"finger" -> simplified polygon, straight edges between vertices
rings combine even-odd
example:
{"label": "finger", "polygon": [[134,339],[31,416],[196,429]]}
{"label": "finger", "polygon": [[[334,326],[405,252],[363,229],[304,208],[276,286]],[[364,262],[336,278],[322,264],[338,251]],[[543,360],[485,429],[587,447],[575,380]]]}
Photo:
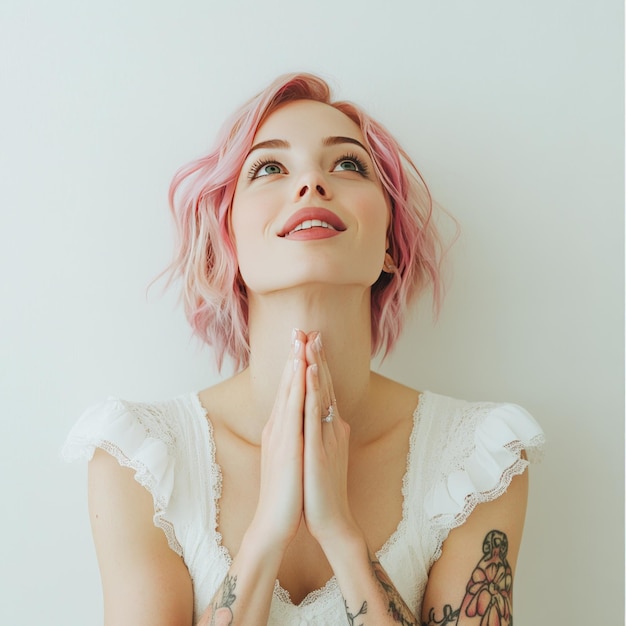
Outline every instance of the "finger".
{"label": "finger", "polygon": [[291,344],[287,360],[283,370],[277,391],[277,397],[286,397],[296,368],[294,361],[296,357],[296,350],[299,346],[298,339],[301,343],[304,337],[305,337],[303,332],[293,328],[291,339]]}
{"label": "finger", "polygon": [[304,333],[294,330],[292,337],[292,344],[287,361],[285,365],[277,391],[271,418],[285,418],[285,411],[292,418],[288,421],[294,422],[294,427],[301,429],[301,422],[305,390],[304,383],[305,356],[303,343]]}
{"label": "finger", "polygon": [[317,364],[319,369],[318,373],[322,406],[322,408],[325,412],[325,416],[333,405],[336,411],[336,402],[332,380],[321,337],[321,333],[317,332],[315,338],[306,345],[311,348],[312,360]]}
{"label": "finger", "polygon": [[322,423],[322,407],[320,398],[319,371],[317,364],[308,365],[306,372],[306,393],[304,407],[304,411],[305,417],[304,421],[305,443],[307,446],[321,444],[322,432],[322,428],[325,424]]}
{"label": "finger", "polygon": [[294,429],[301,432],[302,426],[306,388],[305,384],[306,366],[304,345],[300,339],[296,339],[294,343],[293,353],[294,353],[291,366],[292,374],[285,404],[285,410],[287,413],[287,419]]}

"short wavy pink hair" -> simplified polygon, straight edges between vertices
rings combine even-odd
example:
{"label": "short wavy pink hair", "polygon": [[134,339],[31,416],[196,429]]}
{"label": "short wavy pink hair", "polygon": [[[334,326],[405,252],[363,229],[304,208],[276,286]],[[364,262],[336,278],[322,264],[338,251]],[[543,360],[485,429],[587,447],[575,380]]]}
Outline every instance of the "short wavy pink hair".
{"label": "short wavy pink hair", "polygon": [[249,358],[248,327],[247,323],[248,305],[246,290],[239,274],[235,247],[229,231],[229,214],[237,180],[258,128],[270,114],[283,104],[298,100],[311,100],[327,104],[344,113],[360,127],[376,171],[390,200],[391,218],[388,234],[390,254],[397,268],[391,273],[383,272],[371,288],[371,322],[372,356],[380,352],[386,357],[401,333],[408,304],[426,287],[432,287],[434,307],[438,310],[443,291],[440,270],[442,251],[441,238],[433,221],[433,202],[426,183],[409,157],[387,130],[356,105],[344,101],[332,102],[329,86],[319,77],[304,72],[282,75],[237,111],[224,125],[211,152],[179,169],[172,181],[169,192],[169,202],[177,227],[178,239],[175,257],[167,271],[170,276],[168,284],[179,277],[182,282],[182,297],[187,318],[195,334],[215,350],[218,366],[221,370],[225,354],[233,357],[236,369],[246,368]]}

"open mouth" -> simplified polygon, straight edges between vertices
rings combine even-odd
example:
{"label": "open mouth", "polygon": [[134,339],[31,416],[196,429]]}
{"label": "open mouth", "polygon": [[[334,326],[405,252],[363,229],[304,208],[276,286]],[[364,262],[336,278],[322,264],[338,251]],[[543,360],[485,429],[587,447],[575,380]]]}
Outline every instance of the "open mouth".
{"label": "open mouth", "polygon": [[346,230],[346,226],[340,218],[330,210],[319,207],[308,207],[297,211],[287,220],[278,236],[283,237],[289,237],[298,233],[303,233],[306,231],[314,231],[328,235],[341,232]]}
{"label": "open mouth", "polygon": [[334,231],[338,230],[333,227],[333,226],[326,222],[322,220],[316,219],[311,220],[306,220],[297,225],[294,229],[288,232],[285,236],[288,236],[294,233],[299,231],[306,230],[314,228],[322,228],[329,229]]}

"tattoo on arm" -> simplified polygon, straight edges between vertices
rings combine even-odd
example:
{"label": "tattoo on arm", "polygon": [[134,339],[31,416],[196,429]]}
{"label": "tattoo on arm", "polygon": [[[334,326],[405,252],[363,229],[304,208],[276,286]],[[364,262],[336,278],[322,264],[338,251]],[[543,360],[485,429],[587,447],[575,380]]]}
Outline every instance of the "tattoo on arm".
{"label": "tattoo on arm", "polygon": [[374,574],[385,594],[388,602],[388,612],[396,623],[406,626],[418,626],[416,621],[379,561],[371,559],[372,566]]}
{"label": "tattoo on arm", "polygon": [[456,625],[460,612],[460,608],[453,611],[451,605],[445,604],[443,610],[443,614],[441,620],[437,620],[435,614],[435,608],[430,609],[427,621],[422,623],[422,626],[441,626]]}
{"label": "tattoo on arm", "polygon": [[235,592],[237,577],[232,575],[232,577],[227,574],[221,587],[222,593],[221,598],[213,604],[211,618],[209,626],[232,626],[234,616],[231,608],[236,598]]}
{"label": "tattoo on arm", "polygon": [[[367,613],[367,603],[368,602],[364,601],[358,613],[354,614],[349,612],[347,603],[344,598],[345,608],[348,620],[349,626],[356,626],[355,621],[356,617]],[[359,625],[363,626],[363,624]]]}
{"label": "tattoo on arm", "polygon": [[508,544],[508,539],[505,533],[497,530],[491,530],[486,536],[483,542],[483,557],[476,566],[468,583],[465,597],[461,606],[461,611],[468,617],[481,616],[480,626],[495,624],[502,626],[512,626],[511,606],[512,580],[512,570],[507,560]]}
{"label": "tattoo on arm", "polygon": [[512,605],[512,571],[507,559],[508,539],[506,534],[498,530],[491,530],[484,538],[482,548],[483,556],[474,569],[466,587],[466,593],[459,609],[453,610],[450,605],[445,605],[441,619],[437,619],[435,609],[431,608],[428,614],[428,621],[423,622],[423,626],[438,626],[464,624],[464,618],[474,618],[471,623],[480,626],[490,626],[494,624],[501,626],[513,626]]}

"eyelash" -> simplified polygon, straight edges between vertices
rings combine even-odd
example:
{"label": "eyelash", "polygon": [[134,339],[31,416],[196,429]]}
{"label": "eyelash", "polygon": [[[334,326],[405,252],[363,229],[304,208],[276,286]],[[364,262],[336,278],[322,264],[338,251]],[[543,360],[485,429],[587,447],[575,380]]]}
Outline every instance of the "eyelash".
{"label": "eyelash", "polygon": [[353,153],[348,153],[335,161],[335,166],[336,166],[343,161],[353,161],[357,167],[357,172],[365,177],[369,174],[369,170],[367,166],[363,160]]}
{"label": "eyelash", "polygon": [[[358,173],[364,177],[367,177],[369,173],[369,168],[362,159],[353,153],[347,153],[335,160],[334,165],[336,167],[340,163],[344,161],[352,161],[357,167],[356,173]],[[262,158],[253,163],[249,171],[247,176],[249,180],[255,179],[259,171],[265,166],[271,164],[282,166],[276,159],[271,158]]]}
{"label": "eyelash", "polygon": [[269,158],[263,158],[258,160],[252,165],[248,174],[248,179],[253,180],[261,168],[265,166],[270,164],[274,164],[279,165],[279,164],[275,159]]}

